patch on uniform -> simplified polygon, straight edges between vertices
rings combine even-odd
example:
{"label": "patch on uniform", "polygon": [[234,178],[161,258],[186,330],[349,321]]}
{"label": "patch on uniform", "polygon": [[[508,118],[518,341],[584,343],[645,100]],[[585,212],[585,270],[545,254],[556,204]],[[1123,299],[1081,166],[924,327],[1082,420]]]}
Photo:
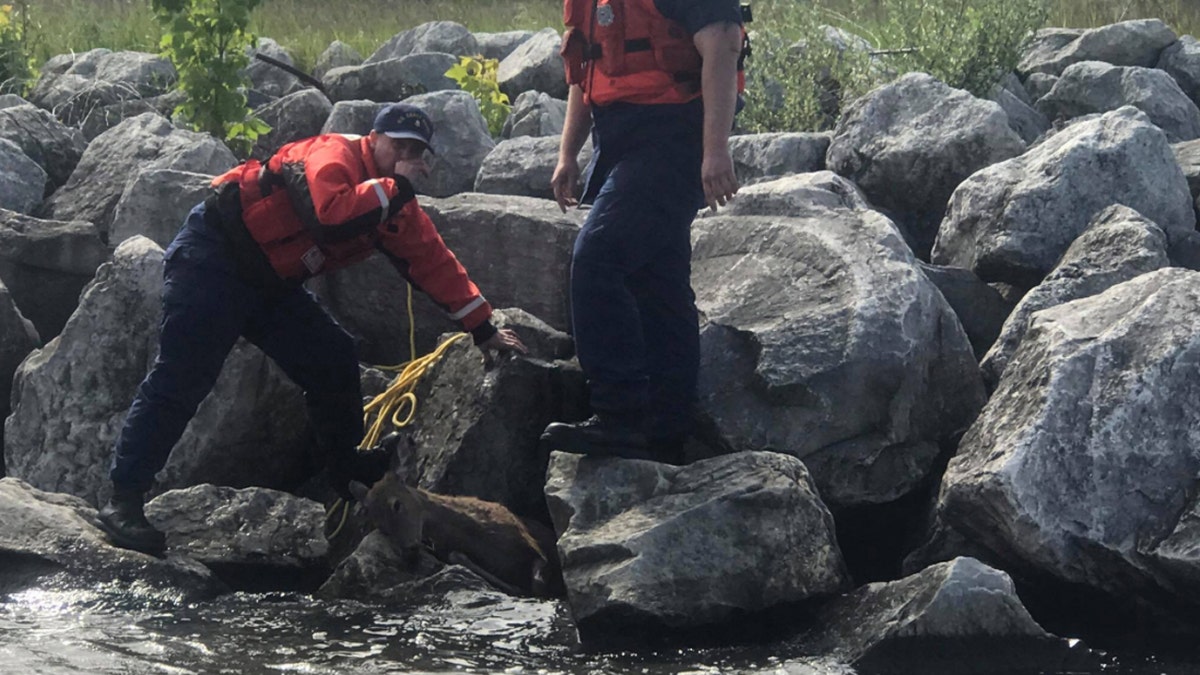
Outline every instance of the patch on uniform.
{"label": "patch on uniform", "polygon": [[596,15],[597,23],[601,26],[605,26],[606,27],[612,25],[615,19],[615,14],[612,6],[607,4],[597,6]]}
{"label": "patch on uniform", "polygon": [[315,274],[319,272],[325,260],[325,256],[318,247],[314,246],[304,253],[301,259],[306,268],[310,273]]}

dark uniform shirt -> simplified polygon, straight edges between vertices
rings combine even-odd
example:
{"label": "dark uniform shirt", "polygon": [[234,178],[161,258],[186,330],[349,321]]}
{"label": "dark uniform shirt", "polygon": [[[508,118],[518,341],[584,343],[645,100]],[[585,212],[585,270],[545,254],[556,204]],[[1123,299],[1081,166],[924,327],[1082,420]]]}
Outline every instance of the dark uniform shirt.
{"label": "dark uniform shirt", "polygon": [[[703,142],[703,99],[698,99],[684,104],[636,104],[617,102],[603,106],[592,106],[592,138],[594,153],[589,167],[583,203],[591,203],[613,166],[631,151],[647,151],[680,153],[680,162],[694,162],[698,168]],[[655,0],[655,6],[663,16],[682,25],[692,35],[713,23],[742,23],[739,0]]]}

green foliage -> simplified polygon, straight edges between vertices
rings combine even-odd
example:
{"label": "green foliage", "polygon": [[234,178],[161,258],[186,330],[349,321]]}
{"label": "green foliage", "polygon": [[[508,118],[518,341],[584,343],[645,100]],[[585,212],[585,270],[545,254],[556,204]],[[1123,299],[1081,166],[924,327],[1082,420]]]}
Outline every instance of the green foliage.
{"label": "green foliage", "polygon": [[225,140],[234,150],[245,154],[260,135],[269,131],[270,127],[253,115],[248,107],[244,88],[247,84],[242,72],[250,60],[247,51],[254,43],[254,38],[247,30],[251,12],[260,0],[152,0],[152,6],[165,31],[160,44],[162,51],[175,65],[179,77],[178,86],[188,97],[174,112],[197,130],[207,132]]}
{"label": "green foliage", "polygon": [[450,68],[444,75],[457,82],[461,89],[471,94],[478,103],[492,136],[498,136],[511,109],[508,96],[500,91],[497,78],[499,61],[495,59],[486,59],[481,56],[475,57],[463,56],[458,63]]}
{"label": "green foliage", "polygon": [[751,132],[814,130],[831,128],[843,103],[907,72],[925,72],[954,87],[968,90],[977,96],[986,96],[1002,75],[1016,67],[1022,43],[1047,20],[1047,0],[811,0],[802,4],[792,0],[763,0],[755,5],[756,23],[752,24],[754,53],[747,62],[747,106],[738,123]]}
{"label": "green foliage", "polygon": [[23,93],[32,85],[33,65],[28,42],[30,19],[26,0],[15,0],[15,4],[0,4],[0,93]]}

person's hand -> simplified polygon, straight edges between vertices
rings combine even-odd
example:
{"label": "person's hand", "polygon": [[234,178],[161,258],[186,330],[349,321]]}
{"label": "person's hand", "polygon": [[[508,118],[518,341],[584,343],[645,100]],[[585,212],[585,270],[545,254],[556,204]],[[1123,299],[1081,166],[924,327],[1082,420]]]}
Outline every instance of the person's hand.
{"label": "person's hand", "polygon": [[424,178],[429,176],[429,167],[423,159],[415,159],[413,160],[398,160],[394,166],[394,171],[395,175],[405,177],[411,183],[415,183],[418,178]]}
{"label": "person's hand", "polygon": [[702,181],[706,204],[715,213],[718,205],[724,206],[733,199],[739,188],[730,152],[727,147],[719,152],[705,152],[702,165]]}
{"label": "person's hand", "polygon": [[560,158],[553,174],[551,184],[555,198],[562,212],[566,213],[568,207],[578,206],[578,200],[574,193],[580,177],[580,170],[577,158]]}
{"label": "person's hand", "polygon": [[487,340],[478,345],[484,355],[486,364],[490,367],[493,363],[492,352],[518,352],[522,354],[527,354],[528,350],[515,332],[510,329],[500,329]]}

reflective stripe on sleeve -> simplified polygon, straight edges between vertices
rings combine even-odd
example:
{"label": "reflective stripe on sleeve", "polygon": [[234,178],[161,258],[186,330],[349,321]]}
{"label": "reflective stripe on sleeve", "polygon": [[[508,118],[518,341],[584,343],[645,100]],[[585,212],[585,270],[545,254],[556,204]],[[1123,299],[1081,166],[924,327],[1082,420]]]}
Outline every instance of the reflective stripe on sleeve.
{"label": "reflective stripe on sleeve", "polygon": [[473,311],[486,303],[486,299],[482,296],[478,296],[478,297],[456,312],[448,314],[448,315],[451,320],[459,321],[468,315]]}
{"label": "reflective stripe on sleeve", "polygon": [[389,200],[384,189],[377,179],[372,179],[370,182],[374,189],[381,204],[381,212],[380,225],[387,221],[389,214]]}

